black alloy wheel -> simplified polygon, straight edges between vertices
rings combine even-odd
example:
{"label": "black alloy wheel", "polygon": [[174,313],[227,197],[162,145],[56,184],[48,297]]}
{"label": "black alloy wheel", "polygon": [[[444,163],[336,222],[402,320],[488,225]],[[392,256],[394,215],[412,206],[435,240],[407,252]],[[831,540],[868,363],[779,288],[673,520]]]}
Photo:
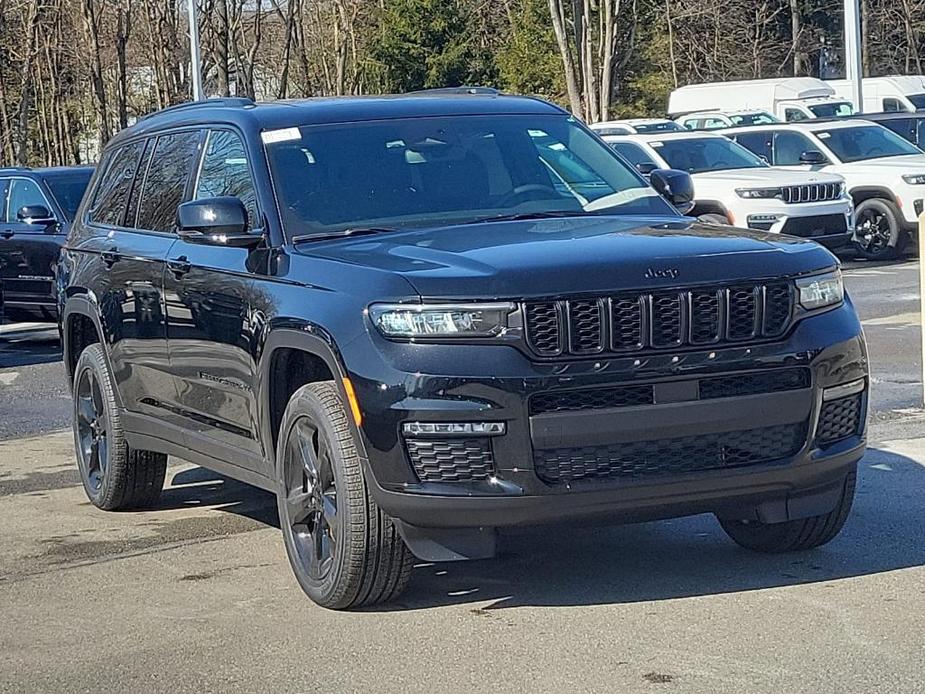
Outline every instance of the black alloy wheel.
{"label": "black alloy wheel", "polygon": [[283,463],[285,500],[281,507],[283,532],[287,533],[298,568],[313,581],[321,583],[328,576],[337,557],[340,542],[336,484],[330,448],[325,436],[307,416],[301,416],[289,431]]}
{"label": "black alloy wheel", "polygon": [[902,251],[906,237],[901,228],[899,212],[893,203],[887,200],[875,198],[863,201],[855,210],[855,245],[858,252],[864,257],[870,260],[884,260],[896,258]]}
{"label": "black alloy wheel", "polygon": [[91,493],[97,493],[101,491],[109,460],[109,416],[104,403],[99,381],[92,368],[85,368],[77,376],[74,395],[75,405],[77,452],[79,463]]}

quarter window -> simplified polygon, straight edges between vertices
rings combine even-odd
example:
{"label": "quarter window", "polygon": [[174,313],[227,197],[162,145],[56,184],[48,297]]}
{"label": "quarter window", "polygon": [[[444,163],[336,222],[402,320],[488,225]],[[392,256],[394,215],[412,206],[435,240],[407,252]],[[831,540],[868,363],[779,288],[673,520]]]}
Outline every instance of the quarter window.
{"label": "quarter window", "polygon": [[137,227],[143,229],[164,232],[174,232],[176,228],[176,215],[178,205],[183,201],[196,153],[200,136],[199,131],[186,131],[162,136],[158,138],[145,180],[139,206]]}
{"label": "quarter window", "polygon": [[29,179],[15,178],[11,179],[7,203],[6,222],[18,222],[17,212],[25,206],[40,205],[52,210],[45,196],[37,184]]}
{"label": "quarter window", "polygon": [[225,196],[234,196],[240,199],[247,210],[250,228],[255,227],[258,223],[257,198],[254,183],[249,170],[247,158],[242,140],[237,134],[229,131],[212,131],[209,136],[206,152],[201,168],[194,199],[200,199]]}
{"label": "quarter window", "polygon": [[89,214],[91,223],[117,226],[121,223],[123,214],[141,154],[144,146],[144,142],[135,142],[118,149],[111,155],[109,164],[95,194],[93,204]]}

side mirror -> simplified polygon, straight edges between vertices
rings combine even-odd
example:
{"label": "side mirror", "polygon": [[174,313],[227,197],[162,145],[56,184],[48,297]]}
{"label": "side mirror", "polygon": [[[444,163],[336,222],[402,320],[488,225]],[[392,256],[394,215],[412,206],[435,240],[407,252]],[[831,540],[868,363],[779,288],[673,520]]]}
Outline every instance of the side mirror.
{"label": "side mirror", "polygon": [[210,245],[232,247],[253,247],[259,244],[263,237],[259,234],[248,232],[247,210],[239,198],[232,196],[227,196],[185,202],[178,206],[177,215],[178,235],[186,241]]}
{"label": "side mirror", "polygon": [[815,165],[819,165],[826,164],[828,160],[822,152],[817,150],[809,150],[801,153],[799,158],[800,164]]}
{"label": "side mirror", "polygon": [[644,176],[648,176],[659,167],[654,162],[639,162],[635,167],[639,173]]}
{"label": "side mirror", "polygon": [[695,196],[693,181],[690,175],[686,172],[674,169],[654,169],[650,175],[650,182],[653,188],[676,208],[682,214],[686,214],[693,209]]}
{"label": "side mirror", "polygon": [[56,222],[54,215],[48,208],[43,205],[28,205],[21,208],[17,213],[17,217],[18,221],[28,224],[50,226]]}

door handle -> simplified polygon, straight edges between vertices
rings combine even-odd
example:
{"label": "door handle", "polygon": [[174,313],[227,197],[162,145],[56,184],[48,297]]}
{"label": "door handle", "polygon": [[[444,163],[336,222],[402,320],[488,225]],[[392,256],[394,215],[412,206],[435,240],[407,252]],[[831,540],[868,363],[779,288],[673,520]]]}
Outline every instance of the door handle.
{"label": "door handle", "polygon": [[120,258],[115,247],[106,250],[101,253],[101,257],[103,261],[108,268],[111,268]]}
{"label": "door handle", "polygon": [[167,266],[177,279],[181,278],[191,271],[192,266],[187,257],[185,255],[167,261]]}
{"label": "door handle", "polygon": [[0,236],[1,236],[5,239],[7,239],[12,238],[15,234],[14,230],[9,229],[5,229],[1,231],[0,232]]}

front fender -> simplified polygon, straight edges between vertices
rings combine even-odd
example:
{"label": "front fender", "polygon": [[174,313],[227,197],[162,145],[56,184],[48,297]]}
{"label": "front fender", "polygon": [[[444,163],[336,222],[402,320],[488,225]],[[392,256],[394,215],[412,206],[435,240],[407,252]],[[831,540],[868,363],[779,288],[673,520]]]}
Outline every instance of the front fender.
{"label": "front fender", "polygon": [[[281,349],[294,349],[321,358],[335,378],[336,386],[344,403],[349,402],[345,384],[347,373],[342,355],[333,337],[323,328],[311,322],[292,319],[281,321],[270,327],[262,347],[258,370],[258,389],[261,436],[273,470],[276,464],[275,458],[276,448],[273,444],[271,388],[273,375],[271,371],[275,353]],[[356,423],[352,417],[347,418],[360,456],[365,460],[367,456],[363,440]]]}

